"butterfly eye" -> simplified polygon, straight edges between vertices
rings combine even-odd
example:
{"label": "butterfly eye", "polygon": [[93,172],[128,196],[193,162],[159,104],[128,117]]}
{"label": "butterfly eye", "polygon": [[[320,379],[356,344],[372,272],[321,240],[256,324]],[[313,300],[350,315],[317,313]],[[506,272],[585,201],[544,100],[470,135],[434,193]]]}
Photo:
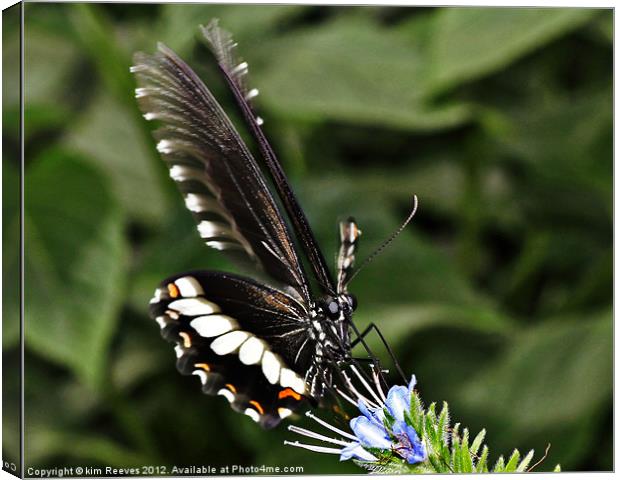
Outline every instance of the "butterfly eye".
{"label": "butterfly eye", "polygon": [[346,294],[345,298],[350,308],[351,312],[355,311],[357,307],[357,298],[352,294]]}
{"label": "butterfly eye", "polygon": [[331,299],[326,302],[326,313],[328,317],[332,320],[337,320],[340,316],[340,306],[336,299]]}

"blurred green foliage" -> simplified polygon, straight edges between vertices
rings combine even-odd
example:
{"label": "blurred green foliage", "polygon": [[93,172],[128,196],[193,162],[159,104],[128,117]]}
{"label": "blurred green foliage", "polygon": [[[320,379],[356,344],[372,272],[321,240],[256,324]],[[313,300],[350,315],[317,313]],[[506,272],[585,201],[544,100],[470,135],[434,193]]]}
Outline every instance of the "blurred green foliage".
{"label": "blurred green foliage", "polygon": [[[188,268],[230,268],[220,256],[203,246],[156,151],[147,125],[136,108],[129,65],[134,50],[154,51],[157,40],[167,43],[190,63],[228,108],[232,105],[198,37],[198,26],[217,16],[234,35],[251,68],[251,82],[262,90],[258,102],[268,132],[328,258],[336,252],[336,220],[353,214],[364,230],[361,258],[390,233],[404,216],[415,192],[421,205],[413,223],[390,249],[357,277],[351,289],[359,296],[358,325],[376,321],[395,348],[407,372],[416,372],[425,401],[449,401],[454,417],[476,430],[487,428],[487,443],[495,454],[551,448],[542,471],[561,463],[565,471],[612,469],[612,10],[585,9],[425,8],[197,5],[31,4],[25,5],[26,277],[26,465],[285,465],[304,465],[306,474],[357,472],[355,465],[281,445],[287,429],[263,432],[245,417],[232,413],[223,399],[201,396],[196,379],[177,375],[172,348],[160,339],[157,326],[147,318],[147,302],[160,279]],[[18,358],[17,333],[5,320],[4,351]],[[19,118],[18,104],[5,103],[4,118]],[[17,439],[7,429],[4,439],[16,458]],[[7,164],[3,177],[17,179],[17,164]],[[16,130],[4,148],[18,149]],[[6,257],[5,269],[17,267]]]}

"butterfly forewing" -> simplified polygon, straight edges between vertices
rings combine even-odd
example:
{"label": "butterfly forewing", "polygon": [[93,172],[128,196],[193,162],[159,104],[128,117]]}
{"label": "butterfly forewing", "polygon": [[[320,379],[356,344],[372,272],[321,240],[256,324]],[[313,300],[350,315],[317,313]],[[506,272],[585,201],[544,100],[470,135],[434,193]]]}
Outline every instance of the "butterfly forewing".
{"label": "butterfly forewing", "polygon": [[304,253],[308,260],[315,279],[322,293],[331,295],[335,294],[334,283],[325,260],[303,210],[300,205],[273,150],[261,128],[263,120],[254,113],[250,100],[258,94],[258,89],[250,89],[247,82],[248,64],[240,59],[236,54],[236,45],[230,33],[220,28],[217,19],[213,19],[206,28],[202,27],[203,34],[218,63],[224,78],[230,89],[245,119],[250,132],[256,141],[262,157],[263,162],[294,227],[296,236],[303,248]]}
{"label": "butterfly forewing", "polygon": [[162,127],[154,133],[158,141],[157,148],[170,170],[170,175],[180,188],[187,206],[196,220],[198,230],[207,245],[245,259],[265,271],[275,284],[290,286],[307,304],[310,300],[306,277],[284,221],[253,157],[227,116],[204,84],[185,63],[168,48],[160,44],[155,55],[135,54],[133,70],[140,86],[135,92],[146,119],[161,121]]}
{"label": "butterfly forewing", "polygon": [[225,396],[235,410],[245,413],[265,427],[273,427],[298,408],[310,395],[305,376],[310,366],[314,344],[307,341],[306,324],[307,313],[303,305],[293,297],[242,277],[225,273],[201,271],[171,277],[160,284],[150,304],[150,314],[159,323],[163,338],[175,344],[177,367],[182,374],[199,376],[204,393]]}

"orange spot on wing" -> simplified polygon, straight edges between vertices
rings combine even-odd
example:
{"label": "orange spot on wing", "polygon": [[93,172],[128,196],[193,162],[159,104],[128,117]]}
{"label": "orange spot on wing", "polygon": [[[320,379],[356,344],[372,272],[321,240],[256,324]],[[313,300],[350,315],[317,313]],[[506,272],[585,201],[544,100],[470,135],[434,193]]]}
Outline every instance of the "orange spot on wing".
{"label": "orange spot on wing", "polygon": [[207,372],[211,372],[210,367],[207,363],[196,363],[194,366],[197,368],[201,368]]}
{"label": "orange spot on wing", "polygon": [[237,389],[233,386],[235,385],[229,384],[225,384],[225,385],[231,392],[236,393],[237,393]]}
{"label": "orange spot on wing", "polygon": [[286,389],[279,392],[278,397],[279,399],[283,399],[288,397],[292,397],[296,400],[301,400],[301,395],[296,392],[290,388],[286,388]]}
{"label": "orange spot on wing", "polygon": [[337,405],[334,405],[332,408],[335,413],[341,416],[346,420],[350,420],[350,416],[345,412]]}
{"label": "orange spot on wing", "polygon": [[251,400],[249,403],[255,407],[258,412],[262,415],[264,414],[264,410],[263,408],[258,401],[254,400]]}
{"label": "orange spot on wing", "polygon": [[179,332],[179,334],[183,339],[183,346],[186,348],[190,348],[191,346],[191,339],[188,333],[184,332]]}
{"label": "orange spot on wing", "polygon": [[173,298],[177,298],[180,294],[178,287],[173,283],[169,283],[167,286],[168,291],[170,296]]}

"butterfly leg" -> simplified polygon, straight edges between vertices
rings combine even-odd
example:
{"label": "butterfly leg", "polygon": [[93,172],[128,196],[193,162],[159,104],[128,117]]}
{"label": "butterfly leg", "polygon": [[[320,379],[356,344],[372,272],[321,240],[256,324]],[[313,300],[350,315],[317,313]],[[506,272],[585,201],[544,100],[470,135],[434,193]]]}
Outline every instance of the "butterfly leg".
{"label": "butterfly leg", "polygon": [[351,321],[351,325],[357,337],[351,344],[351,349],[352,349],[361,342],[364,346],[367,352],[374,358],[376,358],[371,352],[364,339],[370,332],[374,330],[378,336],[389,354],[392,362],[406,384],[408,381],[392,349],[375,323],[370,324],[360,333],[356,326]]}

